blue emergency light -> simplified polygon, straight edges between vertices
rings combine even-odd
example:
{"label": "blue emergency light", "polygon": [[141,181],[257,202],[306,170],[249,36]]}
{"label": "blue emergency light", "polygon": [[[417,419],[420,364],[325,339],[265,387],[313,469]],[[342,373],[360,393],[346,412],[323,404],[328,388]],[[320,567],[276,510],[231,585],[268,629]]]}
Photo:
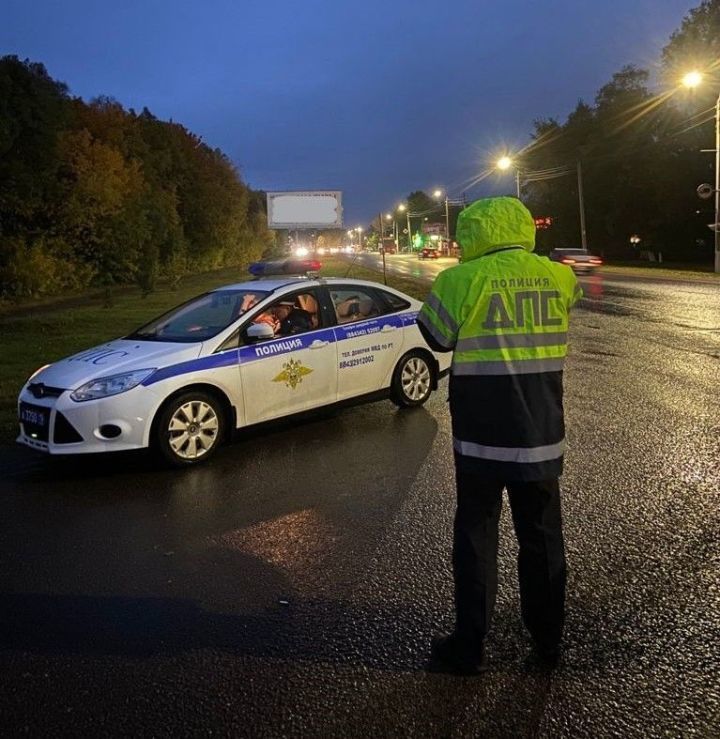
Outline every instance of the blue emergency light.
{"label": "blue emergency light", "polygon": [[250,265],[248,270],[254,277],[261,277],[299,275],[305,275],[319,272],[322,266],[321,261],[310,259],[285,259],[283,260],[278,260],[255,262]]}

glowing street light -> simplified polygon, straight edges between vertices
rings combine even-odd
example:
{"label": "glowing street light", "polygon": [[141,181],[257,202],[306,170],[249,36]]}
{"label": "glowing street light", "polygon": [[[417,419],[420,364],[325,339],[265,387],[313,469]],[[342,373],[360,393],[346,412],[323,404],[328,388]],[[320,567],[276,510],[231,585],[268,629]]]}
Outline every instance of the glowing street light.
{"label": "glowing street light", "polygon": [[[401,212],[406,212],[407,222],[408,245],[410,245],[411,233],[410,218],[409,211],[405,203],[400,203],[397,207],[397,211]],[[399,232],[398,234],[398,243],[399,241]]]}
{"label": "glowing street light", "polygon": [[681,81],[683,86],[688,88],[693,89],[699,86],[702,82],[703,78],[703,74],[695,70],[689,72],[684,75]]}
{"label": "glowing street light", "polygon": [[[449,205],[447,193],[445,193],[444,201],[445,211],[445,216],[446,234],[448,253],[450,248],[450,240],[449,217]],[[436,189],[433,194],[433,198],[440,200],[443,195],[443,190],[439,189]]]}
{"label": "glowing street light", "polygon": [[513,167],[517,168],[515,176],[516,182],[516,195],[519,200],[521,196],[520,191],[520,171],[511,157],[506,155],[499,158],[496,163],[496,168],[502,171],[505,171]]}
{"label": "glowing street light", "polygon": [[[720,274],[720,95],[719,93],[715,106],[715,177],[714,196],[715,214],[714,223],[711,227],[714,232],[714,271]],[[695,69],[685,74],[681,80],[682,85],[688,88],[693,89],[699,86],[703,81],[704,75]]]}

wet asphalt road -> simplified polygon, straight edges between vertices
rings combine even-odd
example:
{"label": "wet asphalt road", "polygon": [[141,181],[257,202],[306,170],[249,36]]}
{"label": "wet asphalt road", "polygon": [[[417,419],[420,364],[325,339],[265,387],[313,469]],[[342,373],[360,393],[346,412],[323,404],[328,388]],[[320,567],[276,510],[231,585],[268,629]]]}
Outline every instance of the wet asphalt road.
{"label": "wet asphalt road", "polygon": [[2,449],[0,540],[0,723],[4,735],[265,736],[364,736],[717,737],[720,733],[720,301],[717,287],[699,284],[623,282],[601,275],[583,280],[586,296],[574,317],[565,385],[569,448],[562,482],[566,540],[570,567],[565,656],[553,674],[532,665],[519,616],[514,540],[507,511],[503,512],[498,603],[488,647],[492,671],[477,679],[428,674],[423,669],[430,637],[452,626],[449,558],[454,491],[445,381],[424,409],[400,413],[387,401],[238,439],[204,468],[179,472],[158,471],[143,454],[70,461],[47,460],[22,449]]}

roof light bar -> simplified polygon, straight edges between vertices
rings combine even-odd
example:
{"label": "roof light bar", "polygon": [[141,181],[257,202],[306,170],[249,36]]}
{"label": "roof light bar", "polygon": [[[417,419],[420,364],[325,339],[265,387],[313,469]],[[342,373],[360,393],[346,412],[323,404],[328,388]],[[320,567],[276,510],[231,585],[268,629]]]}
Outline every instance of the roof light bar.
{"label": "roof light bar", "polygon": [[283,260],[277,260],[256,262],[251,264],[248,271],[255,277],[285,276],[298,275],[317,274],[323,265],[320,261],[312,259],[285,259]]}

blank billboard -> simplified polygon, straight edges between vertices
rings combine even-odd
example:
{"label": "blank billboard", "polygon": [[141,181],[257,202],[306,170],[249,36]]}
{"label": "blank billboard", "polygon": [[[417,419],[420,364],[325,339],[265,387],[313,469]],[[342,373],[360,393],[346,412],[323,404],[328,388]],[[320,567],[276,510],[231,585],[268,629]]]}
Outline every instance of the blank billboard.
{"label": "blank billboard", "polygon": [[275,229],[339,228],[343,226],[342,207],[342,191],[291,191],[287,192],[267,192],[268,228]]}

